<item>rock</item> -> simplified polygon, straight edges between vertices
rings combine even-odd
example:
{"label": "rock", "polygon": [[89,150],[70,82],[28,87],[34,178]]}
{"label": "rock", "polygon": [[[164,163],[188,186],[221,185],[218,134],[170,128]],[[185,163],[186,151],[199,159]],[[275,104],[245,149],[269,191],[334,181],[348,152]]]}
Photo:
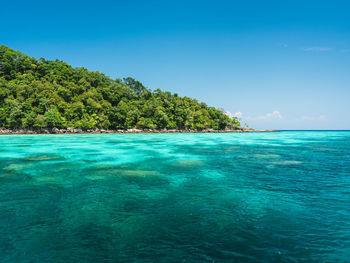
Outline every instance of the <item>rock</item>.
{"label": "rock", "polygon": [[74,129],[69,127],[65,129],[52,128],[52,129],[43,128],[33,129],[14,129],[0,128],[0,134],[49,134],[80,133],[218,133],[229,132],[233,133],[250,132],[279,132],[272,130],[256,130],[249,128],[233,128],[222,130],[207,129],[199,130],[183,129],[185,130],[171,129],[164,129],[160,130],[152,129],[129,129],[125,130],[121,129],[116,130],[94,129],[89,129],[84,131],[79,128]]}
{"label": "rock", "polygon": [[59,129],[55,127],[56,128],[53,128],[51,132],[54,133],[60,133],[60,130]]}

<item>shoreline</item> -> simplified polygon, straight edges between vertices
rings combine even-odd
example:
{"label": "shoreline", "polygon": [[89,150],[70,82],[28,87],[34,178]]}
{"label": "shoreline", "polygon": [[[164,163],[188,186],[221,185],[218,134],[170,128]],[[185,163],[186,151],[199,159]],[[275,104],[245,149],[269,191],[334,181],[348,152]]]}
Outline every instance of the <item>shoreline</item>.
{"label": "shoreline", "polygon": [[269,132],[279,132],[275,130],[258,130],[248,129],[226,130],[214,130],[210,129],[202,130],[165,130],[167,129],[160,130],[138,129],[116,130],[106,130],[102,129],[86,130],[69,128],[65,129],[59,129],[55,128],[51,129],[40,129],[36,130],[28,129],[4,129],[0,128],[0,135],[9,135],[32,134],[126,134],[145,133],[149,134],[164,133],[246,133]]}

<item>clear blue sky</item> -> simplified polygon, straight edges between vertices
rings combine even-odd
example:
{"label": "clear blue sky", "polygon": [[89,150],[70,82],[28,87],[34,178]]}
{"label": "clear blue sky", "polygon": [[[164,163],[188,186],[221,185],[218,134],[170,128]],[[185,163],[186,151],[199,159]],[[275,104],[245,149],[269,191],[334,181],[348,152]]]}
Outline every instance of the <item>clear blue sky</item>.
{"label": "clear blue sky", "polygon": [[0,7],[0,43],[38,58],[61,59],[75,66],[83,66],[91,70],[98,70],[113,78],[131,76],[142,82],[151,89],[161,89],[196,98],[212,106],[220,107],[240,117],[254,128],[293,129],[350,129],[350,1],[295,0],[291,1],[262,1],[258,0],[204,1],[179,0],[173,1],[88,1],[2,1]]}

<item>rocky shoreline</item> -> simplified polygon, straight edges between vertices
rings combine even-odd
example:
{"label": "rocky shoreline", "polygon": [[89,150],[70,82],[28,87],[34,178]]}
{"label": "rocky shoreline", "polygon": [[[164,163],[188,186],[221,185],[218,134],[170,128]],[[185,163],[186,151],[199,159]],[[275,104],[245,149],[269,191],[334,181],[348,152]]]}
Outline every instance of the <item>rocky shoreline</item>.
{"label": "rocky shoreline", "polygon": [[114,133],[120,133],[118,134],[127,133],[236,133],[259,132],[277,132],[273,130],[255,130],[251,129],[221,130],[206,129],[204,130],[178,130],[174,129],[170,130],[165,129],[161,130],[141,129],[114,130],[96,129],[86,130],[70,128],[64,129],[53,128],[51,129],[47,128],[35,129],[8,129],[0,128],[0,135],[23,134],[91,134]]}

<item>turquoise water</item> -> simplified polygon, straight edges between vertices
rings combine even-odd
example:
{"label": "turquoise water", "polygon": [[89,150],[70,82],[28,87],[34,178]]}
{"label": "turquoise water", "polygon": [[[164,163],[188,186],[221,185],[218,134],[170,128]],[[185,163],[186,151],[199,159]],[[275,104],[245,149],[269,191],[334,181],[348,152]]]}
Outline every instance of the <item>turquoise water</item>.
{"label": "turquoise water", "polygon": [[227,134],[141,134],[23,135],[0,136],[0,262],[350,262],[350,132],[298,132]]}

